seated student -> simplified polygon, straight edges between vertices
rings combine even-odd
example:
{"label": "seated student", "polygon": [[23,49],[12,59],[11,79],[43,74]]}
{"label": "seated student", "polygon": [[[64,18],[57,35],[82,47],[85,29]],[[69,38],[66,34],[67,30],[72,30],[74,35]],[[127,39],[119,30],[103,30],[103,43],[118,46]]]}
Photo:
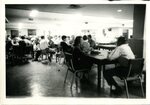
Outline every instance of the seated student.
{"label": "seated student", "polygon": [[95,41],[93,40],[91,35],[88,35],[88,41],[90,45],[90,47],[95,48],[96,46]]}
{"label": "seated student", "polygon": [[74,42],[73,58],[73,62],[75,70],[76,69],[83,69],[88,68],[86,69],[91,69],[92,63],[93,62],[89,59],[91,58],[88,58],[87,54],[83,53],[81,49],[82,37],[78,36],[77,36]]}
{"label": "seated student", "polygon": [[73,46],[75,38],[74,34],[73,36],[72,34],[71,39],[69,42],[69,44]]}
{"label": "seated student", "polygon": [[38,38],[36,38],[33,43],[33,49],[35,53],[34,61],[38,61],[38,59],[41,54],[40,46],[40,42]]}
{"label": "seated student", "polygon": [[[35,62],[36,61],[37,61],[39,57],[42,53],[46,54],[48,51],[48,42],[43,35],[42,37],[41,35],[41,40],[35,44],[38,50],[36,54]],[[40,50],[39,51],[39,49],[40,49]]]}
{"label": "seated student", "polygon": [[19,42],[19,54],[20,56],[24,56],[26,48],[26,46],[25,37],[23,36],[21,36],[22,41],[21,39]]}
{"label": "seated student", "polygon": [[64,52],[68,52],[71,53],[73,49],[70,45],[67,44],[66,39],[67,38],[64,34],[62,37],[62,43],[61,41],[60,45],[62,48]]}
{"label": "seated student", "polygon": [[6,38],[6,52],[7,54],[10,50],[11,52],[12,46],[10,35],[7,35]]}
{"label": "seated student", "polygon": [[49,48],[54,48],[55,46],[55,45],[52,39],[53,37],[52,36],[48,36],[48,42]]}
{"label": "seated student", "polygon": [[55,55],[55,50],[52,48],[55,48],[55,45],[53,41],[52,42],[52,37],[50,35],[48,38],[48,43],[49,47],[48,45],[49,49],[49,57],[48,58],[51,63],[54,53]]}
{"label": "seated student", "polygon": [[11,42],[13,46],[19,46],[19,40],[17,40],[17,37],[12,37],[12,38]]}
{"label": "seated student", "polygon": [[[117,41],[117,47],[108,55],[108,59],[111,60],[119,59],[122,60],[119,58],[130,59],[134,59],[135,57],[129,45],[128,45],[126,40],[125,37],[119,37]],[[121,78],[121,77],[126,75],[127,74],[126,67],[127,69],[127,65],[122,65],[121,64],[119,61],[120,65],[120,66],[117,67],[113,69],[107,70],[104,71],[104,77],[106,80],[108,84],[108,85],[113,86],[115,86],[115,90],[112,90],[112,92],[115,92],[113,93],[118,94],[122,92],[122,89],[121,88],[116,82],[113,78],[113,76],[117,76]],[[125,62],[123,63],[125,64]]]}
{"label": "seated student", "polygon": [[90,46],[89,41],[88,43],[88,38],[85,34],[83,37],[83,41],[81,45],[82,51],[85,53],[90,54],[90,53],[92,49]]}
{"label": "seated student", "polygon": [[43,35],[42,37],[41,35],[40,48],[42,51],[43,51],[47,49],[48,49],[48,42]]}

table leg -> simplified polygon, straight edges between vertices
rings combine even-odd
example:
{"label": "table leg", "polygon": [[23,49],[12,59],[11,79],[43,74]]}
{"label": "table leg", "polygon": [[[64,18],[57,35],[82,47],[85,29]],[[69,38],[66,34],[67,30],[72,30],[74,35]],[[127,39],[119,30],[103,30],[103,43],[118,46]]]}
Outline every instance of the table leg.
{"label": "table leg", "polygon": [[101,65],[99,63],[98,68],[98,83],[97,88],[99,92],[101,89]]}
{"label": "table leg", "polygon": [[103,65],[102,76],[102,83],[103,81],[102,86],[104,90],[105,84],[105,82],[103,73],[105,70],[105,65]]}

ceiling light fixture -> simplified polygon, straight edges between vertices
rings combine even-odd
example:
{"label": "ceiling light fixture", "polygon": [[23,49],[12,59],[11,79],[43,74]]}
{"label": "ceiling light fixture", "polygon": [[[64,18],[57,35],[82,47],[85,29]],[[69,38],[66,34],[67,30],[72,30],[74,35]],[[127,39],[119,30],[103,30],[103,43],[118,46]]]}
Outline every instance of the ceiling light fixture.
{"label": "ceiling light fixture", "polygon": [[68,6],[68,8],[73,9],[77,9],[81,8],[81,6],[77,4],[72,4]]}
{"label": "ceiling light fixture", "polygon": [[31,11],[29,16],[32,18],[37,16],[38,12],[37,10],[33,10]]}
{"label": "ceiling light fixture", "polygon": [[122,10],[120,9],[118,10],[116,11],[118,12],[122,12]]}

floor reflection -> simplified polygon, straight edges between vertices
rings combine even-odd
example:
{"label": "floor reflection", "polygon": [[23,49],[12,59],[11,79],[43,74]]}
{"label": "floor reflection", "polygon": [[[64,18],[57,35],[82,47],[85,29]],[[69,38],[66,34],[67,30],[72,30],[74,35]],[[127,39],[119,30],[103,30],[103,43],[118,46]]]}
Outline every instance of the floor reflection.
{"label": "floor reflection", "polygon": [[[74,81],[73,87],[71,90],[70,86],[71,88],[71,83],[72,73],[69,72],[68,75],[66,83],[64,84],[65,75],[67,70],[65,65],[56,64],[54,60],[51,64],[43,64],[40,62],[32,62],[31,60],[31,62],[25,65],[11,67],[7,67],[6,72],[6,96],[9,97],[27,97],[31,98],[46,97],[92,97],[113,98],[126,98],[125,90],[124,93],[120,96],[118,96],[110,95],[110,87],[108,86],[106,80],[104,83],[104,87],[99,94],[97,91],[97,66],[94,66],[89,76],[89,80],[84,79],[78,81],[78,86],[76,89],[76,85]],[[138,86],[132,86],[129,91],[131,99],[132,98],[141,98],[141,94]]]}

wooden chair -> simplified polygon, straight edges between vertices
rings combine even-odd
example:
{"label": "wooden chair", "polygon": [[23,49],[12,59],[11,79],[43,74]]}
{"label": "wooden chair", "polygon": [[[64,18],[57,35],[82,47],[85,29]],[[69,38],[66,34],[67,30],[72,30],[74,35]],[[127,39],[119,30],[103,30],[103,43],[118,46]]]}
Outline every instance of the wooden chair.
{"label": "wooden chair", "polygon": [[[72,72],[73,74],[71,85],[71,89],[72,88],[74,80],[75,78],[76,83],[77,83],[77,79],[81,79],[83,77],[78,75],[80,74],[78,73],[88,73],[89,70],[85,69],[81,69],[77,70],[74,68],[73,62],[72,58],[73,60],[72,55],[72,54],[66,52],[64,53],[67,67],[68,67],[65,78],[64,83],[66,83],[67,75],[68,75],[68,71]],[[77,86],[78,84],[76,84],[76,88]]]}

